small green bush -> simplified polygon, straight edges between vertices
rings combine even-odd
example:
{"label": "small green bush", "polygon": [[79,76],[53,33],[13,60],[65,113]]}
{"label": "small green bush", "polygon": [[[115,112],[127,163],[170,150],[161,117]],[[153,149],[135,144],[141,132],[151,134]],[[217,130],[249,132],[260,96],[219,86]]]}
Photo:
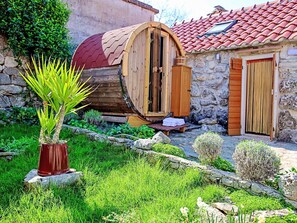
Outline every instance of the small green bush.
{"label": "small green bush", "polygon": [[169,144],[157,143],[153,145],[152,150],[156,152],[159,152],[172,155],[177,156],[184,158],[186,158],[186,155],[183,150],[176,146],[171,145]]}
{"label": "small green bush", "polygon": [[35,108],[19,107],[12,107],[14,108],[4,110],[0,110],[0,119],[2,122],[2,124],[12,124],[12,123],[16,124],[20,124],[35,125],[39,123],[36,110]]}
{"label": "small green bush", "polygon": [[93,125],[105,125],[105,121],[103,120],[102,113],[98,111],[92,109],[84,113],[83,118],[85,121]]}
{"label": "small green bush", "polygon": [[143,125],[139,127],[132,127],[127,123],[125,123],[112,128],[106,133],[107,135],[114,136],[124,134],[134,136],[140,138],[149,138],[153,137],[155,133],[153,129],[145,125]]}
{"label": "small green bush", "polygon": [[3,1],[0,1],[0,33],[3,33],[8,39],[8,44],[17,56],[36,56],[42,54],[47,57],[66,59],[70,57],[70,47],[68,35],[68,31],[66,27],[69,18],[70,12],[65,3],[60,0],[7,0]]}
{"label": "small green bush", "polygon": [[198,153],[200,161],[206,164],[210,164],[218,158],[221,152],[222,144],[223,144],[223,140],[218,134],[210,132],[207,132],[197,137],[194,142],[193,147],[196,153]]}
{"label": "small green bush", "polygon": [[219,156],[218,158],[211,163],[212,166],[218,169],[231,172],[235,172],[235,169],[232,163],[226,160]]}
{"label": "small green bush", "polygon": [[233,159],[235,162],[236,171],[240,177],[245,179],[259,181],[263,181],[274,177],[275,174],[278,173],[280,166],[280,160],[275,153],[270,147],[262,142],[257,142],[249,140],[246,140],[239,143],[236,147],[235,151],[233,155]]}

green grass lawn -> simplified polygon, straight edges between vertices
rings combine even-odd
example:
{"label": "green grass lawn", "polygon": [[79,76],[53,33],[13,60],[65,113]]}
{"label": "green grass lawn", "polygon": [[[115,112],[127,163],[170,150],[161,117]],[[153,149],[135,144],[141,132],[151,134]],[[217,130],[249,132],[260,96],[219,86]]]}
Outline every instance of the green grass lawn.
{"label": "green grass lawn", "polygon": [[39,128],[34,126],[16,125],[5,127],[0,127],[0,148],[5,147],[11,150],[22,150],[22,152],[10,162],[0,159],[0,222],[100,222],[104,222],[104,217],[115,213],[120,216],[114,216],[114,218],[124,217],[127,221],[114,221],[118,222],[158,222],[167,223],[181,222],[180,207],[189,207],[190,213],[194,212],[197,198],[202,197],[205,202],[222,201],[225,196],[230,196],[233,201],[240,205],[244,205],[247,211],[270,209],[279,209],[284,207],[283,203],[276,199],[252,196],[242,191],[230,191],[223,187],[214,185],[207,185],[203,180],[203,176],[198,171],[192,170],[173,171],[164,169],[161,164],[151,165],[143,158],[121,147],[116,147],[106,143],[94,142],[82,135],[75,135],[66,129],[62,133],[62,138],[68,140],[70,151],[69,158],[71,167],[83,172],[84,180],[75,186],[63,188],[51,188],[44,191],[40,189],[28,191],[24,190],[22,181],[27,173],[32,169],[37,167],[38,159],[38,140]]}

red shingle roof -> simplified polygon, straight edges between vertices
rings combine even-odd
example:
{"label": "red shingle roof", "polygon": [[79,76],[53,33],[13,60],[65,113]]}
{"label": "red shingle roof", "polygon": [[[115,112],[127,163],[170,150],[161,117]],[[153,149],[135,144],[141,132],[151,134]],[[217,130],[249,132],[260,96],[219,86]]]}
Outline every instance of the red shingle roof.
{"label": "red shingle roof", "polygon": [[[189,22],[184,22],[181,24],[175,25],[172,29],[177,35],[183,46],[185,51],[190,52],[199,52],[228,49],[240,48],[250,46],[263,45],[269,43],[277,43],[286,40],[297,40],[297,0],[278,0],[276,1],[244,8],[237,10],[233,10],[199,19],[200,20],[192,20]],[[208,35],[204,35],[214,24],[232,20],[237,20],[237,23],[224,33]]]}
{"label": "red shingle roof", "polygon": [[122,28],[114,30],[99,34],[92,35],[81,43],[75,52],[71,63],[77,67],[83,67],[86,69],[107,67],[117,65],[121,63],[122,58],[125,48],[126,44],[134,30],[136,30],[141,24],[131,26]]}

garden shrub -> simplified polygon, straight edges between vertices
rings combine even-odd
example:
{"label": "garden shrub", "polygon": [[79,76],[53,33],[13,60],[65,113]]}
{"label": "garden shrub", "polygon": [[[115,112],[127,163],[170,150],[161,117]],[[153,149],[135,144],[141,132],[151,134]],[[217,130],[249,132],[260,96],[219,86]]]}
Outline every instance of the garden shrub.
{"label": "garden shrub", "polygon": [[104,120],[103,121],[102,113],[96,110],[95,110],[92,109],[88,111],[84,113],[83,118],[85,121],[91,124],[99,126],[100,125],[104,125],[106,124]]}
{"label": "garden shrub", "polygon": [[206,164],[210,164],[218,158],[221,152],[222,145],[223,143],[223,139],[216,133],[211,132],[207,132],[197,137],[194,142],[193,147],[195,151],[195,152],[199,154],[199,158],[201,162]]}
{"label": "garden shrub", "polygon": [[13,107],[10,109],[6,109],[0,110],[0,116],[1,124],[19,124],[36,125],[39,123],[36,110],[35,108],[19,107]]}
{"label": "garden shrub", "polygon": [[155,133],[154,130],[146,125],[143,125],[139,127],[131,127],[130,124],[126,123],[125,123],[112,128],[107,132],[107,135],[114,136],[124,134],[134,136],[140,138],[149,138],[153,137]]}
{"label": "garden shrub", "polygon": [[156,152],[159,152],[172,155],[177,156],[184,158],[186,158],[186,155],[183,150],[176,146],[171,145],[169,144],[157,143],[153,145],[152,150]]}
{"label": "garden shrub", "polygon": [[3,33],[8,39],[8,43],[10,47],[14,52],[16,56],[34,56],[43,54],[44,56],[48,57],[65,59],[70,57],[70,47],[68,35],[68,31],[66,27],[69,18],[70,12],[65,3],[60,0],[6,0],[4,1],[0,1],[0,33]]}
{"label": "garden shrub", "polygon": [[245,179],[259,181],[263,181],[274,176],[279,171],[280,165],[280,160],[275,153],[270,147],[262,142],[257,142],[250,140],[246,140],[239,143],[236,147],[235,151],[233,155],[233,159],[235,162],[236,171],[240,177]]}
{"label": "garden shrub", "polygon": [[219,156],[218,158],[211,163],[212,166],[218,169],[231,172],[235,172],[235,169],[232,163],[226,160]]}

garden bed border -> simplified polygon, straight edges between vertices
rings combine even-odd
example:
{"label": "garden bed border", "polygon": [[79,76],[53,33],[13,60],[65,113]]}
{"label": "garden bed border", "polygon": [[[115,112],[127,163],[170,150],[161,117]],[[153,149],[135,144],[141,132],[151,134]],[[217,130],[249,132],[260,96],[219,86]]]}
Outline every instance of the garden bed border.
{"label": "garden bed border", "polygon": [[67,125],[63,125],[72,131],[72,132],[80,134],[84,134],[92,140],[99,141],[109,141],[112,145],[123,146],[141,155],[148,157],[152,157],[156,158],[161,157],[165,158],[168,161],[171,168],[176,170],[179,169],[191,168],[196,169],[204,173],[205,178],[213,183],[218,184],[237,189],[242,189],[252,194],[257,195],[264,195],[273,197],[283,199],[288,203],[297,208],[297,202],[289,199],[285,197],[278,191],[268,186],[252,181],[244,180],[239,177],[234,173],[216,169],[210,166],[201,165],[197,162],[189,160],[179,157],[175,156],[152,151],[153,150],[146,150],[134,147],[134,141],[129,139],[118,138],[101,134],[99,134],[89,130],[71,126]]}

